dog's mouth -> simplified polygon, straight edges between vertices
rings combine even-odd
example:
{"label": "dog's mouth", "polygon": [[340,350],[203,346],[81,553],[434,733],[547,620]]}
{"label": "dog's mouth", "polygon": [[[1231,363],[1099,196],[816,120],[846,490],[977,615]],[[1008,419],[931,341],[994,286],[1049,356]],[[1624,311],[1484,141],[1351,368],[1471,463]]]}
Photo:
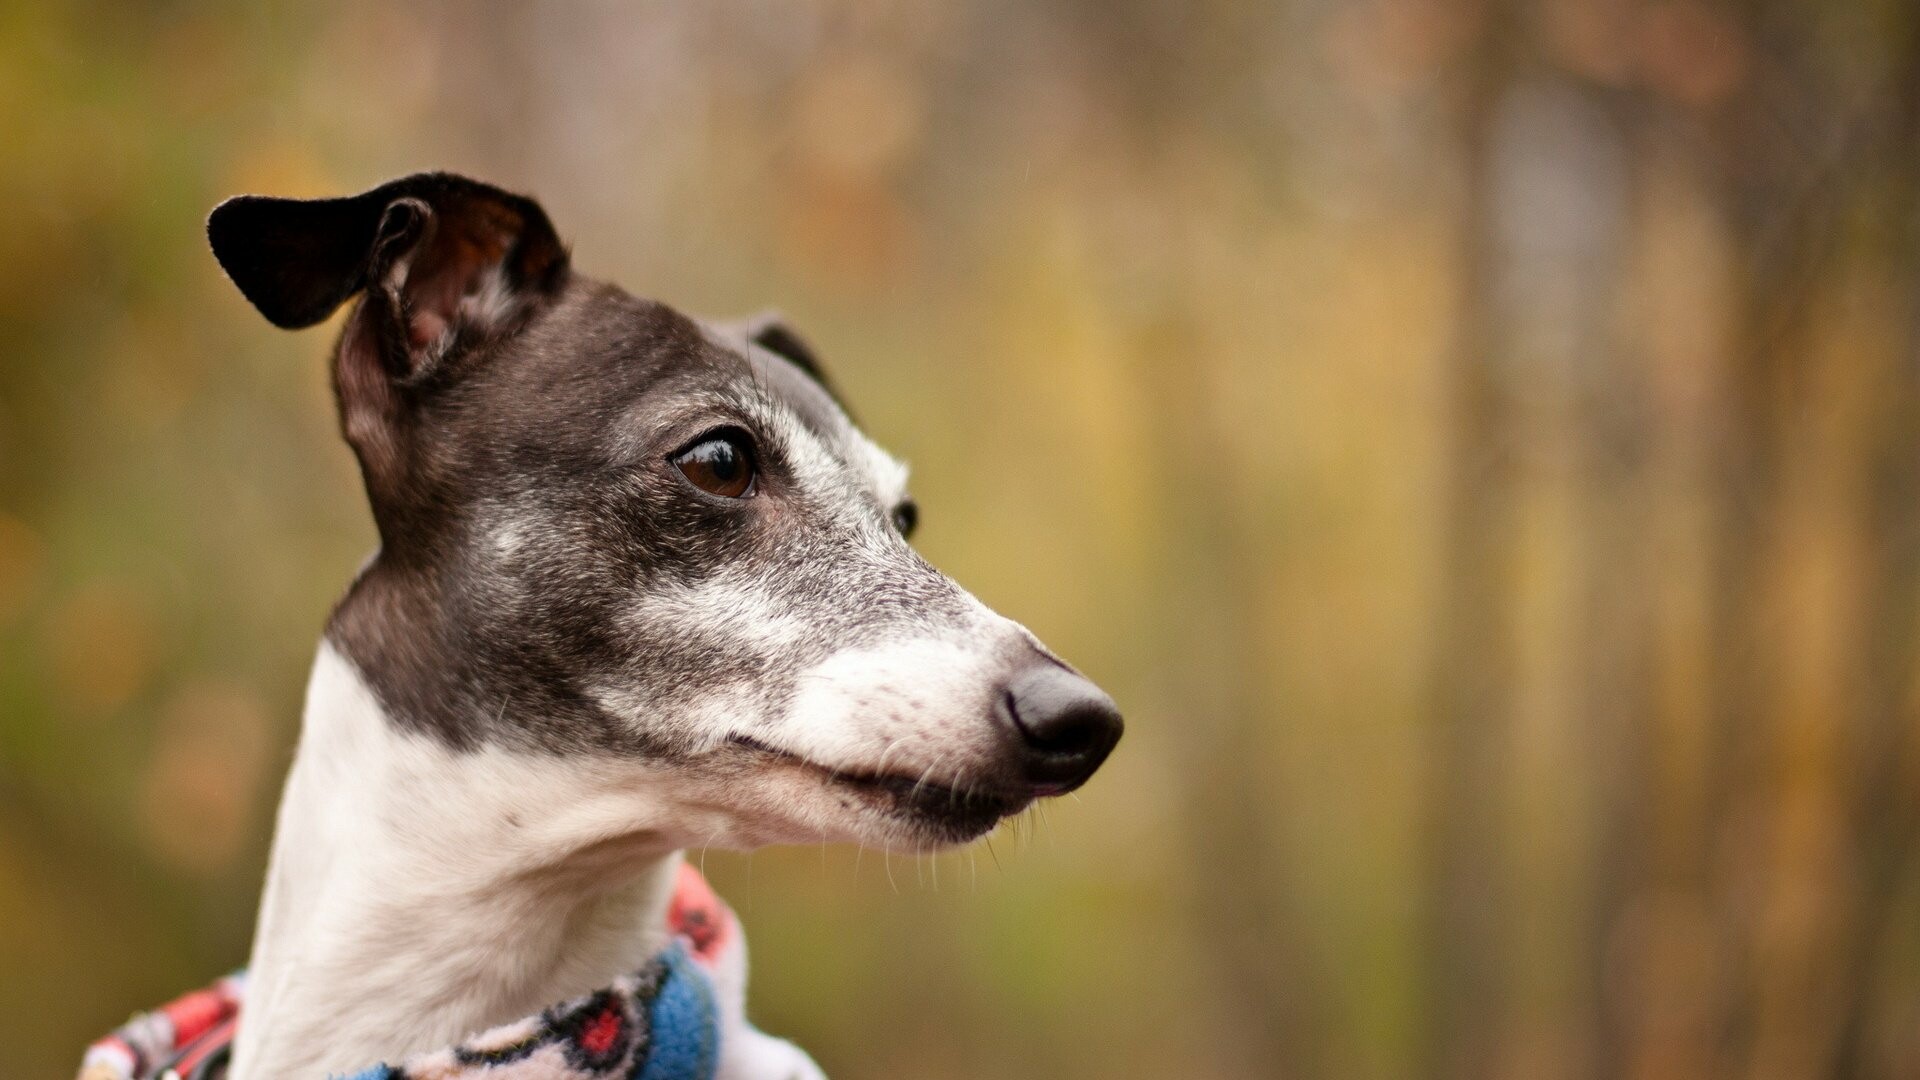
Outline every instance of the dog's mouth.
{"label": "dog's mouth", "polygon": [[832,768],[741,734],[730,735],[729,743],[772,760],[793,764],[813,772],[830,786],[851,792],[885,811],[936,833],[939,840],[960,843],[975,839],[992,829],[1000,820],[1025,808],[1032,800],[1032,794],[1018,794],[989,786],[959,786],[931,782],[926,776],[859,772]]}

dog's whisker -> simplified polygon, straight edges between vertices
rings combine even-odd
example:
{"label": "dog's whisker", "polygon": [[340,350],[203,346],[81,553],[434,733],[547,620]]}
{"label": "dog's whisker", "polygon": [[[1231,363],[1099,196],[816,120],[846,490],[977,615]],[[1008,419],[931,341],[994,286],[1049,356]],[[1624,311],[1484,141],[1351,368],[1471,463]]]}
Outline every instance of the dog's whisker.
{"label": "dog's whisker", "polygon": [[877,775],[886,776],[886,772],[888,759],[899,746],[899,743],[895,742],[887,745],[883,750],[875,771]]}
{"label": "dog's whisker", "polygon": [[1034,808],[1039,827],[1036,832],[1044,835],[1050,851],[1055,848],[1055,837],[1049,826],[1050,822],[1047,816],[1044,802],[1035,802]]}
{"label": "dog's whisker", "polygon": [[910,799],[917,799],[921,791],[926,784],[933,770],[937,765],[937,758],[934,764],[929,764],[911,790]]}
{"label": "dog's whisker", "polygon": [[710,835],[702,845],[700,851],[700,873],[704,878],[706,875],[706,863],[707,853],[712,843],[718,836],[718,830]]}

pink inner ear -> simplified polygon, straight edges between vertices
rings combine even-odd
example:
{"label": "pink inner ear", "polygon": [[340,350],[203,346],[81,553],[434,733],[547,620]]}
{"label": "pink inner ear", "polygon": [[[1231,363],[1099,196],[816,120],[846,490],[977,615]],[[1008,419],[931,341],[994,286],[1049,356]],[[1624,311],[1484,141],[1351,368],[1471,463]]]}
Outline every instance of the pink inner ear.
{"label": "pink inner ear", "polygon": [[486,274],[495,273],[526,224],[513,210],[480,201],[457,201],[442,207],[440,223],[420,250],[410,259],[404,284],[409,316],[407,330],[409,348],[418,353],[435,347],[463,316],[461,300],[474,291]]}
{"label": "pink inner ear", "polygon": [[448,320],[439,312],[427,310],[414,312],[409,322],[408,335],[410,348],[417,350],[425,350],[440,340],[447,328]]}

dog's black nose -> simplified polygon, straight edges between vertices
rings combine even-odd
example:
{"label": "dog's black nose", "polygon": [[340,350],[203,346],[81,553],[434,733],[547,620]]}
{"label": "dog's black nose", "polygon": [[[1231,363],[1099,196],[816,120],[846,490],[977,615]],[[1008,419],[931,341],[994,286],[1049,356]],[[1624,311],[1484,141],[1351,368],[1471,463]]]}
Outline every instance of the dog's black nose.
{"label": "dog's black nose", "polygon": [[1122,735],[1122,718],[1113,700],[1090,681],[1062,667],[1049,664],[1032,667],[1010,680],[1002,703],[1022,743],[1021,771],[1036,797],[1059,795],[1080,786],[1097,770]]}

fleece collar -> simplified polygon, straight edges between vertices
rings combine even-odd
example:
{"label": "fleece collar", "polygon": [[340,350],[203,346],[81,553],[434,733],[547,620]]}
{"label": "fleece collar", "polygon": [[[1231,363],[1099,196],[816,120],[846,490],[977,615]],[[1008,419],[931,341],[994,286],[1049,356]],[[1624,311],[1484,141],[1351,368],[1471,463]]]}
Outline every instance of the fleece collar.
{"label": "fleece collar", "polygon": [[[671,940],[642,970],[615,981],[611,986],[472,1037],[456,1046],[370,1067],[346,1061],[345,1080],[597,1080],[613,1076],[641,1080],[711,1080],[716,1072],[723,1032],[743,1029],[743,941],[736,919],[694,868],[682,866],[668,917]],[[136,1017],[88,1049],[79,1080],[224,1080],[241,1012],[246,979],[243,971]]]}

